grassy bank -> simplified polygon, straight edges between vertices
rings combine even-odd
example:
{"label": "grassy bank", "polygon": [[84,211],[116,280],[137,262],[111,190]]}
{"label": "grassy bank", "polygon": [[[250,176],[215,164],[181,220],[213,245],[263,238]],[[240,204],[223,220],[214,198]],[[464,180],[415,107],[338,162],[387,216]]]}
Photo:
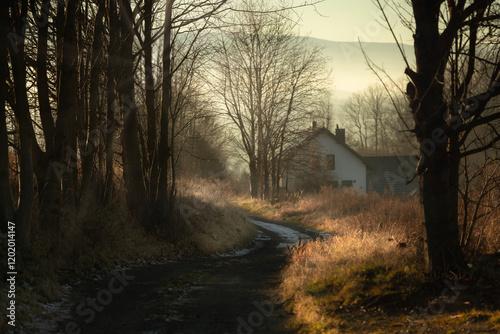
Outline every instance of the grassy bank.
{"label": "grassy bank", "polygon": [[[499,293],[498,289],[500,269],[496,258],[482,258],[482,263],[473,260],[471,272],[458,275],[451,274],[443,279],[431,280],[424,274],[424,264],[422,260],[423,245],[422,214],[417,198],[411,197],[380,196],[376,194],[360,195],[349,190],[339,191],[324,188],[316,194],[300,196],[291,196],[289,200],[273,205],[265,202],[241,198],[239,204],[248,211],[273,219],[291,221],[333,234],[331,239],[303,243],[293,248],[290,255],[289,263],[282,272],[281,295],[294,320],[289,324],[294,331],[301,333],[421,333],[496,332],[500,330]],[[493,242],[495,235],[484,242]]]}
{"label": "grassy bank", "polygon": [[[33,225],[33,237],[31,251],[19,259],[17,264],[18,272],[16,284],[16,321],[18,329],[35,317],[42,317],[46,311],[45,304],[58,302],[63,292],[63,285],[73,285],[76,281],[92,279],[117,266],[131,266],[171,260],[179,260],[193,256],[217,253],[244,247],[249,243],[255,231],[255,227],[244,219],[243,211],[226,200],[231,192],[230,185],[218,182],[198,179],[180,182],[177,209],[177,223],[168,230],[156,233],[147,233],[141,224],[128,213],[123,196],[117,196],[113,203],[105,205],[96,202],[88,212],[78,215],[67,212],[57,236],[51,235],[42,230],[36,220]],[[7,329],[5,308],[1,309],[0,333]],[[8,292],[3,285],[1,299],[6,298]],[[1,258],[2,263],[6,263],[6,258]],[[2,276],[4,283],[7,278]]]}

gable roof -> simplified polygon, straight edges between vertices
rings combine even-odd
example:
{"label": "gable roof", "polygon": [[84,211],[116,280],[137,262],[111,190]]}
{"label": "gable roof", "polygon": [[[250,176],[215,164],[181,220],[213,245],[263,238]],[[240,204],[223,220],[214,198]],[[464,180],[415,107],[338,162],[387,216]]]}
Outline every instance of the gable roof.
{"label": "gable roof", "polygon": [[346,149],[357,158],[364,164],[369,168],[372,169],[372,168],[366,160],[365,162],[365,158],[345,143],[345,141],[341,141],[338,137],[326,128],[322,127],[317,128],[308,130],[304,133],[304,137],[301,137],[299,143],[292,147],[291,152],[295,151],[295,150],[299,149],[310,142],[315,138],[321,134],[325,134],[326,135],[333,140],[338,144]]}

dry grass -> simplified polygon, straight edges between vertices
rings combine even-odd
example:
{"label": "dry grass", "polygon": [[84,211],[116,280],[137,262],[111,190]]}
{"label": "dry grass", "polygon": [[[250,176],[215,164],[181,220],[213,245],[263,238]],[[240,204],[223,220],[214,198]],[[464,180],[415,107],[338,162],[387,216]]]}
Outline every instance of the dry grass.
{"label": "dry grass", "polygon": [[329,240],[310,242],[295,248],[291,255],[290,262],[283,272],[281,289],[283,298],[295,314],[295,326],[305,332],[335,332],[339,329],[346,326],[344,317],[335,315],[340,311],[354,307],[363,307],[397,296],[411,296],[424,280],[419,254],[422,250],[422,219],[417,199],[412,197],[380,196],[376,194],[361,195],[351,190],[334,191],[328,188],[322,188],[318,194],[306,196],[296,201],[291,201],[281,204],[273,216],[278,219],[301,221],[313,228],[330,233],[334,236]]}
{"label": "dry grass", "polygon": [[[282,272],[281,295],[290,312],[294,314],[294,322],[290,324],[295,331],[301,333],[394,333],[405,332],[446,333],[451,328],[462,330],[472,325],[461,323],[455,326],[452,321],[438,331],[440,316],[413,318],[408,316],[415,307],[423,307],[441,294],[443,282],[432,282],[424,275],[423,252],[423,217],[418,198],[371,194],[361,195],[353,191],[323,188],[316,194],[289,196],[289,200],[274,205],[261,201],[240,199],[239,203],[245,209],[272,219],[291,221],[333,234],[331,239],[303,243],[291,249],[289,263]],[[463,301],[457,300],[454,305],[447,303],[448,312],[442,316],[444,320],[455,317],[467,318],[466,314],[473,312],[473,304],[481,305],[485,298],[476,298],[475,302],[471,301],[465,310]],[[487,311],[489,317],[480,318],[475,325],[478,330],[498,330],[498,311]],[[491,285],[499,270],[493,265],[480,265],[482,279],[473,281]],[[485,244],[495,243],[499,236],[485,234]],[[463,293],[463,297],[477,294],[474,286],[470,286],[468,295]],[[453,311],[459,305],[463,309]],[[493,229],[499,226],[488,226]]]}
{"label": "dry grass", "polygon": [[[27,323],[32,316],[40,316],[43,311],[42,303],[49,303],[58,301],[61,295],[61,285],[88,279],[102,270],[107,270],[119,264],[141,264],[153,261],[162,261],[203,254],[222,252],[243,246],[251,240],[255,227],[245,220],[241,209],[232,207],[226,199],[230,193],[229,186],[214,182],[198,179],[182,182],[178,204],[184,233],[174,242],[168,242],[161,238],[146,232],[141,224],[128,213],[122,191],[116,190],[117,195],[111,204],[105,205],[96,202],[89,206],[92,209],[79,215],[63,208],[60,229],[57,235],[53,235],[42,229],[38,220],[38,207],[33,214],[32,244],[30,253],[23,257],[23,262],[17,264],[18,272],[19,288],[16,294],[16,303],[21,306],[17,311],[17,319],[19,324]],[[3,319],[0,323],[0,333],[4,329],[5,321],[4,311],[0,311]],[[5,283],[5,271],[0,275]],[[7,295],[2,292],[2,299]],[[0,256],[5,264],[6,259]]]}
{"label": "dry grass", "polygon": [[384,233],[378,233],[372,237],[366,237],[362,240],[356,236],[333,237],[329,240],[309,242],[293,250],[289,265],[282,271],[281,295],[295,315],[296,326],[305,332],[327,332],[331,329],[338,329],[341,325],[344,318],[335,316],[340,311],[354,307],[362,307],[381,302],[382,298],[389,299],[396,295],[409,297],[425,279],[416,265],[415,247],[398,248],[395,244],[384,240]]}
{"label": "dry grass", "polygon": [[376,234],[380,233],[380,237],[387,240],[391,238],[396,242],[416,245],[420,244],[423,230],[422,219],[422,214],[417,197],[380,196],[375,193],[363,195],[349,189],[343,190],[333,190],[324,186],[317,194],[308,194],[273,206],[266,202],[246,199],[240,199],[239,203],[244,208],[254,213],[263,215],[268,218],[296,222],[326,232],[339,236],[346,236],[364,239],[368,237],[372,238]]}
{"label": "dry grass", "polygon": [[234,196],[233,190],[231,184],[223,181],[200,179],[192,179],[188,180],[183,180],[179,185],[179,210],[186,225],[186,235],[180,240],[184,245],[188,244],[193,245],[199,251],[203,253],[218,253],[233,249],[243,248],[249,243],[252,237],[256,233],[256,229],[254,225],[246,221],[244,212],[239,208],[228,201],[229,198]]}

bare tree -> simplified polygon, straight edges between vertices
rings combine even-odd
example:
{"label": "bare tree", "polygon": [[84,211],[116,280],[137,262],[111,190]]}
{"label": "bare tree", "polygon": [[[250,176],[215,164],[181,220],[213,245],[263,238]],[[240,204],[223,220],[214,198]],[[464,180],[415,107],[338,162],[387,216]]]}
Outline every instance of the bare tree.
{"label": "bare tree", "polygon": [[365,102],[365,98],[361,92],[356,92],[351,95],[348,100],[344,103],[342,107],[345,121],[349,128],[353,130],[355,141],[352,145],[362,152],[367,152],[369,147],[368,142],[369,132],[368,134],[369,126],[368,114],[367,112]]}
{"label": "bare tree", "polygon": [[[15,216],[15,210],[10,185],[9,156],[9,150],[7,128],[7,112],[5,104],[7,100],[8,91],[8,87],[6,83],[9,74],[8,61],[8,50],[2,46],[0,53],[0,218],[1,222],[0,229],[3,233],[7,231],[7,221],[14,222]],[[6,45],[10,42],[7,40],[10,19],[8,14],[9,8],[8,3],[4,1],[0,5],[0,13],[1,17],[0,22],[0,41],[1,45]]]}
{"label": "bare tree", "polygon": [[[191,152],[203,159],[202,150],[213,150],[221,145],[222,140],[210,142],[210,135],[220,130],[200,74],[206,69],[211,30],[224,20],[216,21],[216,17],[230,10],[227,0],[170,0],[166,2],[121,0],[21,1],[2,2],[0,28],[5,47],[0,52],[0,215],[2,221],[10,220],[16,223],[20,247],[29,246],[33,208],[40,205],[40,227],[48,234],[58,235],[66,213],[84,220],[92,201],[110,204],[119,194],[117,181],[123,181],[125,196],[129,210],[149,229],[172,219],[176,189],[177,166],[191,139],[193,144]],[[290,96],[312,94],[312,90],[299,90],[284,96],[281,85],[277,91],[266,85],[269,96],[278,95],[296,108],[297,104]],[[276,117],[260,118],[262,128],[274,128]],[[260,132],[261,142],[280,141],[270,133]],[[19,189],[11,192],[11,171],[19,181]],[[294,81],[279,68],[280,77],[288,84]],[[221,153],[212,166],[215,170],[224,158]],[[293,73],[306,73],[299,67],[289,66]],[[58,238],[54,238],[54,244],[49,249],[57,251]],[[265,168],[268,177],[272,169]],[[263,105],[269,102],[261,98]]]}
{"label": "bare tree", "polygon": [[318,103],[317,103],[314,111],[312,114],[312,118],[310,122],[316,121],[321,122],[322,125],[329,130],[332,131],[334,130],[334,120],[335,116],[334,107],[332,102],[332,98],[330,95],[326,95],[323,99],[319,99]]}
{"label": "bare tree", "polygon": [[[366,97],[367,111],[372,121],[372,139],[374,142],[373,146],[376,154],[378,154],[381,147],[383,143],[388,143],[384,140],[386,136],[385,125],[384,123],[387,118],[387,101],[383,87],[379,85],[370,85],[366,90]],[[387,152],[387,145],[385,145],[385,149]]]}
{"label": "bare tree", "polygon": [[274,12],[273,8],[263,2],[256,4],[243,3],[242,9],[235,14],[234,28],[221,37],[220,53],[216,61],[217,72],[213,75],[218,79],[214,89],[220,97],[227,118],[234,128],[239,138],[237,142],[244,153],[244,160],[248,163],[250,174],[250,187],[252,197],[270,198],[272,187],[276,192],[279,184],[284,145],[291,139],[289,135],[295,130],[299,119],[306,119],[312,99],[322,95],[325,81],[324,59],[319,48],[312,46],[306,46],[304,39],[294,36],[294,22],[285,11]]}
{"label": "bare tree", "polygon": [[[488,152],[484,152],[483,156],[474,158],[470,157],[464,158],[461,167],[461,178],[459,194],[461,207],[460,214],[460,245],[470,254],[475,255],[480,252],[485,238],[485,234],[489,232],[488,227],[495,224],[494,220],[500,210],[499,192],[500,190],[500,165],[497,158],[493,157]],[[496,245],[485,245],[488,251],[492,251],[491,247],[494,247],[493,251],[496,252]]]}
{"label": "bare tree", "polygon": [[24,248],[28,247],[30,241],[31,219],[33,200],[35,193],[34,185],[33,148],[35,141],[34,131],[32,126],[27,93],[26,78],[25,47],[24,35],[26,27],[22,19],[27,16],[28,8],[27,0],[20,3],[12,3],[10,8],[11,16],[10,24],[13,30],[8,35],[11,39],[8,44],[15,89],[14,89],[15,103],[13,107],[19,127],[19,140],[20,180],[20,197],[15,219],[17,236],[19,241],[19,247]]}
{"label": "bare tree", "polygon": [[[410,80],[407,86],[407,94],[415,123],[414,132],[418,140],[420,160],[417,172],[420,182],[420,191],[425,217],[425,242],[428,271],[439,274],[451,269],[460,270],[466,267],[459,241],[458,214],[459,168],[461,159],[495,147],[500,139],[498,131],[499,109],[494,106],[495,97],[500,94],[500,51],[497,46],[498,32],[496,21],[500,13],[498,4],[494,1],[464,1],[460,0],[438,1],[414,0],[411,4],[411,12],[405,17],[404,13],[399,13],[405,25],[413,29],[416,68],[408,67],[405,72]],[[384,11],[382,4],[377,0],[378,7]]]}
{"label": "bare tree", "polygon": [[[176,102],[180,100],[174,96],[174,78],[180,67],[196,58],[194,50],[201,34],[210,27],[210,19],[222,10],[228,0],[180,1],[170,0],[166,2],[164,21],[162,67],[160,121],[158,144],[159,152],[158,165],[154,168],[158,168],[158,180],[157,197],[155,201],[155,213],[159,220],[168,220],[172,212],[176,190],[175,153],[176,126],[182,110]],[[183,90],[178,90],[179,95]]]}

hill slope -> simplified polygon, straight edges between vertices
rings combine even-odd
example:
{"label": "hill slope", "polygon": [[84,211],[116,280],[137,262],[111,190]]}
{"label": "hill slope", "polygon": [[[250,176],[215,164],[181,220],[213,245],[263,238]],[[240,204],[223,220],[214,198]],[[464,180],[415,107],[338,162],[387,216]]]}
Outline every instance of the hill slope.
{"label": "hill slope", "polygon": [[[333,84],[333,92],[336,100],[346,98],[352,92],[363,89],[371,83],[377,81],[377,78],[368,67],[363,51],[364,51],[368,58],[378,66],[384,69],[393,80],[397,81],[404,77],[404,72],[406,65],[396,44],[392,43],[374,43],[364,42],[360,44],[357,42],[339,42],[324,40],[313,38],[308,38],[310,42],[318,45],[324,48],[324,53],[330,60],[330,65],[332,70]],[[407,57],[410,65],[414,65],[414,55],[413,46],[409,45],[402,45],[403,50]]]}

